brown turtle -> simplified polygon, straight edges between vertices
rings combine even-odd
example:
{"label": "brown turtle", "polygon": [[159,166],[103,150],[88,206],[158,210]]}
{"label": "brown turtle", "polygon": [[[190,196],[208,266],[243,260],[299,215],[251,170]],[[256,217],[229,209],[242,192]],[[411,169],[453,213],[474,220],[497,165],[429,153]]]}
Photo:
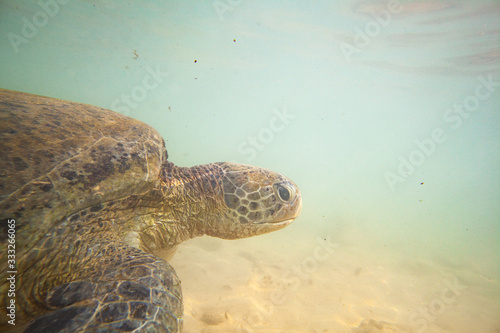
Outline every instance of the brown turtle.
{"label": "brown turtle", "polygon": [[164,141],[157,131],[142,122],[103,108],[0,89],[0,211],[2,222],[0,238],[0,331],[21,326],[28,332],[176,332],[182,329],[183,308],[180,282],[173,268],[164,260],[154,255],[156,251],[167,250],[173,253],[179,244],[190,238],[206,235],[227,239],[243,238],[270,232],[288,226],[301,211],[301,195],[296,185],[284,176],[268,170],[252,166],[223,162],[191,167],[179,167],[168,161]]}

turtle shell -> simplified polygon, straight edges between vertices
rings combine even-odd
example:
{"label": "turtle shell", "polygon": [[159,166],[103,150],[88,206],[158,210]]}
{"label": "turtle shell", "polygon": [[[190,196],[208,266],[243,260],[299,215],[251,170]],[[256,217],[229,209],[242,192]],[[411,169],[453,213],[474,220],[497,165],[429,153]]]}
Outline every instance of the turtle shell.
{"label": "turtle shell", "polygon": [[103,108],[18,92],[0,90],[0,215],[2,219],[16,219],[16,241],[24,251],[29,251],[29,244],[35,244],[48,230],[65,217],[83,209],[123,197],[146,192],[156,184],[161,166],[168,158],[163,139],[155,129],[137,120]]}

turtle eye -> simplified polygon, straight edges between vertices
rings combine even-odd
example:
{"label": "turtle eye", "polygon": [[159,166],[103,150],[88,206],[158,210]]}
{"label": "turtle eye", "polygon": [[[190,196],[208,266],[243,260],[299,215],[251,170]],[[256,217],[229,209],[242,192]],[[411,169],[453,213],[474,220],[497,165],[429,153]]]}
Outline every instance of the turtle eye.
{"label": "turtle eye", "polygon": [[274,186],[275,192],[281,201],[285,202],[289,202],[294,199],[295,195],[295,193],[294,189],[289,186],[282,183],[280,184],[275,184]]}
{"label": "turtle eye", "polygon": [[280,186],[278,189],[278,194],[281,200],[285,201],[286,202],[290,200],[290,192],[287,188]]}

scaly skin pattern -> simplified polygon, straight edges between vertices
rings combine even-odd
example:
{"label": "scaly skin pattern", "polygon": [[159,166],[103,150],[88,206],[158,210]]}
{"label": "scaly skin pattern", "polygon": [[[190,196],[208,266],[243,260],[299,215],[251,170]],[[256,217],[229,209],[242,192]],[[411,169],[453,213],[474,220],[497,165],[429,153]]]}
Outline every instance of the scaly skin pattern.
{"label": "scaly skin pattern", "polygon": [[163,139],[154,129],[138,121],[108,110],[82,104],[22,93],[0,90],[0,212],[0,332],[12,329],[7,312],[9,283],[7,279],[7,219],[16,219],[15,329],[21,327],[30,332],[178,332],[182,331],[183,313],[181,284],[173,268],[164,260],[155,256],[156,252],[173,250],[185,240],[204,235],[230,239],[249,237],[280,229],[291,223],[301,212],[301,195],[296,185],[285,177],[266,169],[225,162],[215,163],[188,168],[176,166],[168,161]]}

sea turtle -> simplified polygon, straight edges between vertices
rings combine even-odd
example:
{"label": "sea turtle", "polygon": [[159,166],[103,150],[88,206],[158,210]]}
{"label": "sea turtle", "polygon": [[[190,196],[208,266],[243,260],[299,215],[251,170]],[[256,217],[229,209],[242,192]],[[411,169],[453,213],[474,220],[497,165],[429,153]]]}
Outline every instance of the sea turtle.
{"label": "sea turtle", "polygon": [[224,162],[189,167],[179,167],[168,161],[164,141],[155,129],[139,121],[112,111],[88,105],[0,89],[0,217],[2,221],[0,239],[0,331],[20,326],[31,332],[177,332],[182,329],[183,308],[180,282],[173,268],[166,261],[153,254],[161,250],[174,250],[181,242],[197,236],[208,235],[226,239],[242,238],[266,233],[286,227],[299,215],[301,208],[301,195],[297,186],[284,176],[266,169],[246,165]]}

